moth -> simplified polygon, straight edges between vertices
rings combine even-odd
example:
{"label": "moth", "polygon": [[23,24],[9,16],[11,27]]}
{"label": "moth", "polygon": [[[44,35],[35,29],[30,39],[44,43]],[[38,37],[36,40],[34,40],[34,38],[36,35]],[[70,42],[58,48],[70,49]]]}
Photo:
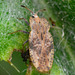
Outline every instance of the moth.
{"label": "moth", "polygon": [[51,33],[49,32],[50,26],[48,22],[45,18],[39,18],[39,16],[37,14],[39,11],[35,13],[31,13],[33,14],[30,18],[29,20],[30,24],[31,31],[29,35],[29,50],[30,58],[34,66],[38,71],[43,72],[47,72],[51,69],[53,62],[54,52],[54,48],[53,39]]}

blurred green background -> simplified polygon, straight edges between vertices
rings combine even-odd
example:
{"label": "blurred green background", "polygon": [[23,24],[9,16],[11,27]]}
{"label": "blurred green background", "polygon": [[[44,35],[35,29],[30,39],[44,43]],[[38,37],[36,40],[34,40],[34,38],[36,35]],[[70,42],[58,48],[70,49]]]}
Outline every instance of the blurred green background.
{"label": "blurred green background", "polygon": [[[56,26],[55,27],[50,29],[50,33],[52,34],[54,41],[54,51],[55,49],[54,60],[53,65],[49,75],[75,75],[75,3],[74,5],[75,1],[73,0],[0,0],[0,75],[27,75],[26,73],[28,68],[22,58],[20,52],[13,52],[12,57],[12,62],[20,71],[20,73],[17,72],[10,64],[6,62],[9,58],[14,48],[18,49],[22,49],[22,44],[30,37],[28,36],[30,35],[19,32],[14,34],[11,34],[9,35],[7,34],[15,31],[20,30],[30,31],[30,27],[25,24],[24,20],[19,20],[16,18],[20,18],[24,17],[29,23],[29,19],[31,15],[31,13],[29,11],[24,8],[21,7],[21,5],[24,5],[34,12],[35,12],[41,9],[46,8],[46,10],[47,11],[38,13],[39,17],[45,17],[49,22],[51,26],[51,23],[49,19],[51,17],[53,21],[55,21]],[[47,75],[49,74],[39,73],[33,66],[32,68],[31,75]],[[29,47],[29,43],[25,44],[25,50]]]}

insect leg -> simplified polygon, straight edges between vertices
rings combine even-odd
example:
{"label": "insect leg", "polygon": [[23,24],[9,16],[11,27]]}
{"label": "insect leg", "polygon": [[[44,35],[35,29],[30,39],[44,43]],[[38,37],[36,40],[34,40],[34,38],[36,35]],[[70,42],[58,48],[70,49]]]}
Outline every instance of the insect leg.
{"label": "insect leg", "polygon": [[32,63],[30,59],[29,61],[29,65],[27,65],[28,67],[26,74],[29,75],[31,75],[32,69]]}
{"label": "insect leg", "polygon": [[50,18],[49,17],[50,22],[51,20],[52,26],[56,26],[54,21]]}
{"label": "insect leg", "polygon": [[27,70],[26,75],[31,75],[32,73],[32,66],[30,64]]}
{"label": "insect leg", "polygon": [[56,26],[54,21],[50,18],[49,19],[51,22],[52,26],[49,27],[59,29],[61,30],[61,28]]}
{"label": "insect leg", "polygon": [[10,33],[7,34],[13,34],[17,32],[21,32],[29,34],[29,32],[21,30],[20,30]]}
{"label": "insect leg", "polygon": [[20,20],[24,19],[25,23],[29,26],[29,22],[24,18],[17,18]]}
{"label": "insect leg", "polygon": [[24,45],[30,40],[26,40],[23,44],[23,51],[24,49]]}

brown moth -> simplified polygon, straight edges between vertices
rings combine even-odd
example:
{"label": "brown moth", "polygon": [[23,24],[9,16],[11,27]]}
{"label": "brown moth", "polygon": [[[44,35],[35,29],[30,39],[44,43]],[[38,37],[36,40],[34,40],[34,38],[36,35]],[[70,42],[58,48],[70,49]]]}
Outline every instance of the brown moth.
{"label": "brown moth", "polygon": [[33,64],[36,68],[38,71],[42,72],[46,72],[50,70],[52,66],[53,63],[54,51],[53,39],[52,36],[49,31],[50,27],[49,23],[48,22],[45,18],[40,18],[36,15],[38,14],[34,14],[34,18],[32,17],[30,17],[30,21],[29,19],[30,23],[31,31],[29,37],[29,47],[30,57]]}
{"label": "brown moth", "polygon": [[33,64],[38,71],[43,72],[48,72],[51,68],[53,63],[54,53],[54,49],[53,40],[52,36],[49,31],[50,27],[50,26],[48,22],[45,18],[39,18],[37,14],[35,13],[31,18],[30,16],[29,22],[30,20],[31,33],[30,31],[29,38],[29,48],[30,58]]}

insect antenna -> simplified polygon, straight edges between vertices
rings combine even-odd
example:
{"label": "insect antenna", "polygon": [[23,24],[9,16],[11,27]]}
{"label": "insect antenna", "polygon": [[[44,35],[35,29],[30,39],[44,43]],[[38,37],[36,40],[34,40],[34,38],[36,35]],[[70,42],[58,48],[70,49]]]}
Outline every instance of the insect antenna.
{"label": "insect antenna", "polygon": [[36,14],[39,12],[46,11],[46,9],[41,9],[37,11]]}
{"label": "insect antenna", "polygon": [[21,7],[23,7],[27,9],[28,10],[33,14],[33,12],[25,6],[21,5]]}

